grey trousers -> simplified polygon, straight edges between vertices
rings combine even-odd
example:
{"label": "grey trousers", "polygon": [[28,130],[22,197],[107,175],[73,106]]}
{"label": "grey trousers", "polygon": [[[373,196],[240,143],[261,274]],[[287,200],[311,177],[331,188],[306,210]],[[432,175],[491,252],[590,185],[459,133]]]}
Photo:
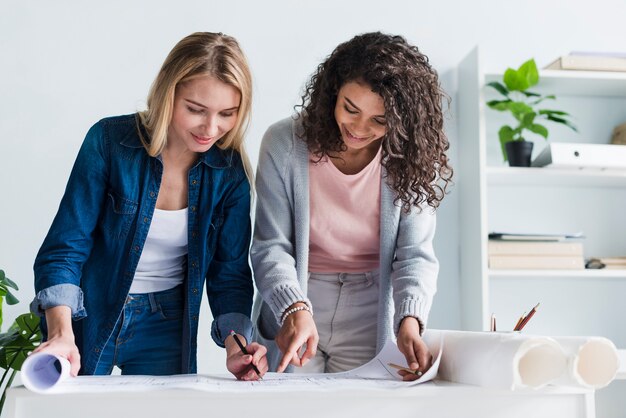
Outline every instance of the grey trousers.
{"label": "grey trousers", "polygon": [[314,319],[319,335],[319,342],[316,356],[303,367],[294,367],[294,373],[331,373],[349,370],[365,364],[376,355],[377,321],[379,290],[379,271],[363,273],[309,273],[307,294],[313,306]]}

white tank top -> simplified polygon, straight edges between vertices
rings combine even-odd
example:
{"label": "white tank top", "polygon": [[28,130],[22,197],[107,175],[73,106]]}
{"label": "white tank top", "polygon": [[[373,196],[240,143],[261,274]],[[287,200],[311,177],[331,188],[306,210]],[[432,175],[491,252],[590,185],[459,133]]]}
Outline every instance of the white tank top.
{"label": "white tank top", "polygon": [[144,247],[141,255],[129,293],[147,293],[167,290],[175,287],[183,282],[187,266],[188,242],[188,208],[178,210],[165,210],[155,209]]}

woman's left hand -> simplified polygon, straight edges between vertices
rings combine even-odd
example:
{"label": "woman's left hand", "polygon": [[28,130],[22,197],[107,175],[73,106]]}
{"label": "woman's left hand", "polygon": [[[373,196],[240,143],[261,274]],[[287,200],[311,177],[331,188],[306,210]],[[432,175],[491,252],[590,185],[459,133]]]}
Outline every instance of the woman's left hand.
{"label": "woman's left hand", "polygon": [[405,317],[401,323],[397,338],[397,345],[399,349],[405,357],[409,368],[416,371],[416,374],[401,370],[398,373],[402,376],[404,381],[411,381],[417,379],[431,367],[432,363],[432,356],[427,346],[420,336],[420,326],[418,320],[413,317]]}
{"label": "woman's left hand", "polygon": [[[260,379],[268,370],[268,365],[266,355],[267,351],[266,347],[255,342],[249,344],[245,346],[248,355],[243,353],[234,340],[232,336],[227,336],[225,343],[227,354],[227,369],[239,380],[250,381]],[[259,375],[252,369],[254,364],[260,373]],[[239,340],[246,341],[243,337],[239,336]]]}

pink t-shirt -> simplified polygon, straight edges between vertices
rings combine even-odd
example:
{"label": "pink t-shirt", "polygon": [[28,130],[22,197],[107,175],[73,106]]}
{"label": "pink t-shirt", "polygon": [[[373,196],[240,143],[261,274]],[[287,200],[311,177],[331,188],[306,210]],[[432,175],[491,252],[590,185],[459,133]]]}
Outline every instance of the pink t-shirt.
{"label": "pink t-shirt", "polygon": [[310,227],[309,252],[309,271],[323,273],[341,272],[352,273],[371,271],[379,268],[380,235],[381,148],[374,159],[359,173],[352,175],[344,174],[326,157],[316,164],[314,155],[309,165]]}

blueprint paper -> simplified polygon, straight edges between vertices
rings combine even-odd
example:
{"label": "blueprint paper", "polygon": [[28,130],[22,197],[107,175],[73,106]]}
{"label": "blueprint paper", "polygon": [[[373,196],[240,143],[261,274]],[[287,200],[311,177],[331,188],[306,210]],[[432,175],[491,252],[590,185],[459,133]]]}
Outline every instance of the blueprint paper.
{"label": "blueprint paper", "polygon": [[[440,342],[433,346],[439,350],[433,354],[434,362],[430,369],[414,382],[403,382],[395,369],[388,366],[389,362],[405,365],[406,361],[394,342],[388,342],[377,356],[365,365],[347,372],[328,374],[312,374],[266,373],[261,381],[237,381],[233,376],[189,375],[161,376],[89,376],[69,377],[69,361],[53,355],[37,353],[30,356],[24,363],[22,371],[22,379],[26,388],[39,393],[60,393],[137,392],[164,389],[188,389],[220,393],[235,392],[268,392],[301,390],[332,391],[350,389],[390,389],[411,387],[431,380],[436,377],[441,355]],[[68,369],[59,370],[59,363],[63,363]]]}

